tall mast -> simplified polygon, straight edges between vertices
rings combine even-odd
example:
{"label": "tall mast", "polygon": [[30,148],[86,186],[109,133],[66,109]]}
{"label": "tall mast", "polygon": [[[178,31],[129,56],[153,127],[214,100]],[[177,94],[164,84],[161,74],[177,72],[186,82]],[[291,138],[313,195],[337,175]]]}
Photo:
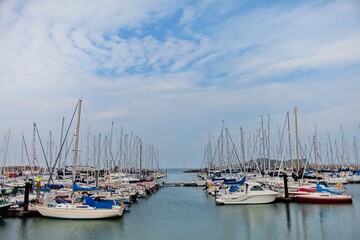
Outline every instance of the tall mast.
{"label": "tall mast", "polygon": [[267,131],[268,129],[267,134],[267,139],[266,143],[267,149],[268,167],[268,172],[272,171],[271,170],[271,166],[270,153],[270,114],[268,114]]}
{"label": "tall mast", "polygon": [[[65,117],[63,117],[62,122],[61,136],[60,139],[60,146],[62,146],[63,138],[64,127]],[[61,152],[62,148],[61,147],[59,154],[58,168],[60,169],[61,167],[61,155],[62,157]]]}
{"label": "tall mast", "polygon": [[224,129],[224,120],[222,120],[222,128],[221,132],[220,145],[220,171],[224,170],[223,169],[224,155],[224,133],[223,135]]}
{"label": "tall mast", "polygon": [[294,110],[295,114],[295,121],[296,137],[296,149],[297,165],[297,170],[300,171],[300,167],[299,152],[299,147],[298,132],[297,117],[297,108],[296,106]]}
{"label": "tall mast", "polygon": [[317,148],[316,141],[317,143],[316,132],[316,125],[315,128],[315,134],[313,138],[314,150],[314,166],[316,173],[316,179],[318,178],[318,174],[317,159]]}
{"label": "tall mast", "polygon": [[290,127],[290,122],[289,111],[287,114],[288,133],[289,149],[289,160],[290,158],[292,168],[294,168],[293,159],[292,153],[291,140],[291,136],[290,132],[291,134]]}
{"label": "tall mast", "polygon": [[266,166],[265,159],[265,136],[263,122],[263,115],[261,115],[261,132],[262,148],[262,157],[261,166],[261,170],[265,172],[266,167],[265,164]]}
{"label": "tall mast", "polygon": [[211,146],[211,137],[209,132],[209,141],[207,147],[207,175],[209,176],[211,168],[212,151]]}
{"label": "tall mast", "polygon": [[101,134],[99,134],[98,136],[99,140],[98,138],[98,144],[97,155],[98,153],[97,160],[97,165],[96,180],[96,187],[98,187],[98,181],[100,173],[100,164],[101,148]]}
{"label": "tall mast", "polygon": [[82,101],[81,98],[78,102],[78,117],[76,130],[75,135],[75,146],[74,151],[73,168],[73,180],[75,183],[76,177],[76,166],[78,157],[78,153],[79,135],[80,123],[81,109],[81,105]]}
{"label": "tall mast", "polygon": [[37,158],[36,153],[36,132],[35,127],[36,129],[36,124],[34,121],[33,126],[33,140],[32,144],[33,150],[33,158],[31,169],[33,170],[31,171],[33,174],[36,169],[35,168],[36,156]]}
{"label": "tall mast", "polygon": [[334,165],[334,159],[332,145],[330,138],[330,137],[329,133],[327,133],[329,141],[330,155],[329,160],[330,158],[330,161],[328,165],[329,168],[331,165]]}
{"label": "tall mast", "polygon": [[141,139],[139,139],[140,148],[139,153],[139,163],[140,161],[139,166],[139,179],[142,179],[142,153],[143,149],[142,149],[143,147]]}
{"label": "tall mast", "polygon": [[358,156],[357,149],[356,140],[355,136],[353,137],[354,141],[354,154],[355,162],[355,166],[354,166],[357,171],[358,169]]}
{"label": "tall mast", "polygon": [[245,169],[244,175],[246,171],[245,153],[244,142],[243,136],[244,136],[242,125],[240,128],[241,147],[242,153],[242,158],[244,165],[244,171]]}

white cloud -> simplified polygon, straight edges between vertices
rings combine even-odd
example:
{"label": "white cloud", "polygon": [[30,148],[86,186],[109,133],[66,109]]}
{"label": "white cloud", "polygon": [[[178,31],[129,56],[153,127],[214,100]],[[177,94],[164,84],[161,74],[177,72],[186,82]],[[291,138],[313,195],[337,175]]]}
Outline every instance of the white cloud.
{"label": "white cloud", "polygon": [[[33,121],[37,121],[44,131],[59,128],[62,116],[70,116],[78,98],[83,98],[87,116],[94,119],[97,131],[108,131],[111,121],[119,123],[153,141],[158,148],[165,150],[164,159],[175,158],[173,163],[167,162],[167,166],[183,166],[183,157],[192,158],[185,166],[199,167],[209,132],[220,129],[222,119],[231,127],[237,129],[240,124],[248,131],[254,131],[259,125],[259,115],[271,114],[276,124],[282,124],[286,112],[297,106],[311,126],[317,124],[322,131],[336,131],[341,123],[348,132],[358,126],[360,117],[356,110],[358,101],[360,52],[360,22],[358,16],[360,5],[354,1],[303,1],[299,3],[266,3],[250,8],[245,2],[229,1],[225,4],[217,1],[202,1],[193,3],[181,1],[61,1],[4,1],[0,4],[0,107],[4,114],[0,119],[0,132],[5,133],[8,128],[29,131]],[[186,145],[189,149],[178,148]],[[173,153],[164,149],[173,149]]]}

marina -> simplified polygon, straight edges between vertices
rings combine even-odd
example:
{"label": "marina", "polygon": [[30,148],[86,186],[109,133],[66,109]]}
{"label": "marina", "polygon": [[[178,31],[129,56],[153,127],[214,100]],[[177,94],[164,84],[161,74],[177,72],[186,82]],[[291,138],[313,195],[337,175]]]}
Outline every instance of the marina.
{"label": "marina", "polygon": [[[25,218],[4,217],[0,218],[0,231],[2,238],[7,239],[46,239],[51,233],[52,239],[102,239],[106,237],[112,239],[232,239],[257,239],[266,237],[268,239],[336,239],[340,238],[357,239],[359,232],[357,224],[360,220],[360,185],[356,184],[346,184],[347,194],[353,195],[353,202],[349,204],[309,204],[293,202],[287,203],[274,202],[269,204],[220,206],[215,204],[215,198],[207,194],[203,187],[170,187],[162,188],[150,197],[141,199],[131,205],[130,210],[124,213],[121,218],[113,218],[106,220],[89,220],[85,221],[73,220],[61,220],[37,216]],[[162,179],[167,182],[190,182],[197,177],[196,173],[184,173],[179,169],[169,169],[167,178]]]}
{"label": "marina", "polygon": [[0,2],[1,15],[0,68],[0,240],[58,240],[77,239],[98,240],[111,239],[134,240],[223,240],[234,239],[257,240],[360,239],[360,113],[359,109],[360,69],[360,40],[359,1],[350,0],[290,1],[178,1],[62,1],[15,0]]}
{"label": "marina", "polygon": [[[255,239],[266,237],[270,239],[332,239],[340,234],[330,225],[336,223],[342,231],[340,236],[347,235],[351,240],[359,233],[355,225],[359,218],[360,185],[354,183],[359,183],[358,158],[355,144],[355,163],[350,163],[348,156],[349,148],[335,149],[342,152],[341,157],[327,156],[328,162],[317,162],[321,155],[317,147],[318,142],[316,132],[311,143],[312,148],[300,154],[301,144],[296,133],[296,140],[290,138],[291,131],[299,132],[295,123],[295,129],[284,128],[279,142],[271,141],[265,130],[261,127],[258,134],[248,137],[247,145],[252,145],[252,150],[245,151],[244,133],[242,127],[237,140],[238,144],[234,144],[229,130],[223,124],[217,140],[211,140],[206,144],[204,158],[200,169],[160,169],[158,153],[153,144],[144,144],[142,139],[124,134],[123,127],[116,147],[118,151],[115,158],[111,141],[112,133],[102,141],[101,135],[91,141],[94,149],[90,149],[90,141],[87,137],[86,165],[79,154],[84,147],[80,144],[82,100],[79,100],[73,114],[73,120],[77,115],[76,125],[70,122],[61,141],[58,152],[48,149],[49,155],[42,153],[47,167],[34,165],[39,157],[36,153],[36,138],[33,139],[32,165],[18,166],[1,166],[1,182],[0,186],[1,210],[0,235],[10,239],[46,239],[49,233],[55,239],[73,239],[77,238],[100,239],[105,237],[127,239],[232,239],[236,238]],[[34,123],[33,134],[44,148],[35,123]],[[72,144],[67,144],[70,128],[74,131]],[[62,157],[66,149],[73,149],[72,156]],[[285,122],[289,127],[290,121],[288,113]],[[276,150],[270,151],[270,145],[277,145]],[[293,140],[295,144],[295,154],[291,150]],[[288,134],[288,143],[281,140]],[[6,143],[3,148],[3,153],[8,152]],[[296,124],[297,108],[294,108]],[[4,141],[9,143],[9,134]],[[72,165],[66,158],[72,159]],[[335,219],[344,218],[341,222]],[[24,150],[27,145],[23,142]]]}

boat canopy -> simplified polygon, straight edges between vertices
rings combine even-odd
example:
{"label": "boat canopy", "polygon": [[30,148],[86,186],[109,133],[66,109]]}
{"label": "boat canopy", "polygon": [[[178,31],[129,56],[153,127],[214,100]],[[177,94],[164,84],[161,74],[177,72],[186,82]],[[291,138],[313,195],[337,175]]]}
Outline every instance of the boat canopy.
{"label": "boat canopy", "polygon": [[45,184],[45,188],[46,187],[50,189],[59,189],[64,188],[64,185],[62,184]]}
{"label": "boat canopy", "polygon": [[237,185],[232,185],[229,190],[229,192],[232,192],[230,193],[235,192],[239,189],[239,186]]}
{"label": "boat canopy", "polygon": [[83,187],[76,184],[78,183],[74,182],[73,183],[73,191],[91,191],[102,190],[102,188],[84,187]]}
{"label": "boat canopy", "polygon": [[316,189],[317,192],[326,192],[334,194],[340,194],[336,191],[332,190],[325,187],[323,187],[319,184],[317,184]]}
{"label": "boat canopy", "polygon": [[222,183],[230,185],[231,183],[231,185],[236,184],[244,184],[246,180],[246,176],[243,177],[243,178],[237,181],[236,179],[232,180],[224,180],[224,182]]}
{"label": "boat canopy", "polygon": [[86,196],[84,200],[84,205],[88,205],[92,207],[106,209],[111,209],[114,204],[114,201],[112,200],[102,200],[98,202],[93,199],[92,197],[88,196]]}

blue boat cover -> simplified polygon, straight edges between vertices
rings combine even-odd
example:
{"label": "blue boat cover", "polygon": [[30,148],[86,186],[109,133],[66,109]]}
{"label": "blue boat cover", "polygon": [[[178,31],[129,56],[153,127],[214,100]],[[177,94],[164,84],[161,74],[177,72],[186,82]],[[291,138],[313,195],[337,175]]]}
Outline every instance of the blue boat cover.
{"label": "blue boat cover", "polygon": [[246,177],[245,175],[242,179],[237,181],[236,179],[232,180],[234,179],[226,180],[225,179],[223,183],[225,184],[229,184],[227,185],[232,184],[240,184],[240,185],[245,183],[246,179]]}
{"label": "blue boat cover", "polygon": [[45,188],[46,187],[50,189],[59,189],[64,188],[64,185],[62,184],[45,184]]}
{"label": "blue boat cover", "polygon": [[111,209],[114,204],[114,201],[112,200],[102,200],[99,202],[95,201],[92,197],[86,196],[84,200],[84,205],[88,205],[92,207],[99,208]]}
{"label": "blue boat cover", "polygon": [[232,185],[230,188],[229,192],[234,192],[238,190],[239,188],[239,186],[237,185]]}
{"label": "blue boat cover", "polygon": [[40,190],[40,191],[45,192],[49,192],[52,190],[50,188],[44,187],[46,188],[41,187]]}
{"label": "blue boat cover", "polygon": [[217,181],[226,180],[226,178],[222,177],[215,177],[211,179],[213,180],[211,181]]}
{"label": "blue boat cover", "polygon": [[317,184],[316,189],[317,192],[328,192],[334,194],[339,194],[339,193],[333,190],[325,188],[326,187],[323,187],[319,184]]}
{"label": "blue boat cover", "polygon": [[82,187],[76,184],[78,183],[74,182],[73,183],[73,191],[91,191],[102,190],[102,188],[84,187]]}

